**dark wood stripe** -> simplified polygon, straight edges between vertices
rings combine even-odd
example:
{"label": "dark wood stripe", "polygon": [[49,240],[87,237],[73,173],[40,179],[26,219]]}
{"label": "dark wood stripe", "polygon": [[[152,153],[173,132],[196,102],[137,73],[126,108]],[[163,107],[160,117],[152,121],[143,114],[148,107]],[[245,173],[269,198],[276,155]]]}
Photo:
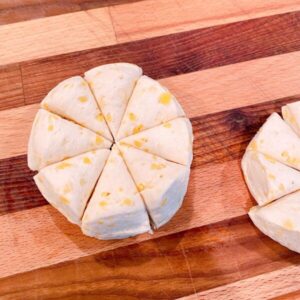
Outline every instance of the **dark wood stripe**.
{"label": "dark wood stripe", "polygon": [[274,242],[255,229],[248,217],[245,216],[233,219],[160,238],[99,254],[55,265],[45,268],[17,275],[0,280],[0,296],[12,299],[32,299],[32,295],[42,295],[46,298],[55,295],[56,298],[72,299],[76,296],[91,299],[138,299],[173,299],[198,292],[243,279],[289,266],[300,264],[300,256]]}
{"label": "dark wood stripe", "polygon": [[[144,73],[156,79],[240,62],[300,50],[300,12],[285,14],[267,17],[191,31],[106,47],[93,49],[19,63],[22,73],[24,96],[23,100],[27,104],[39,102],[58,82],[70,76],[82,74],[87,70],[98,65],[119,61],[126,61],[138,64],[144,68]],[[0,94],[5,93],[5,88],[0,85]]]}
{"label": "dark wood stripe", "polygon": [[271,299],[274,300],[299,300],[300,298],[300,288],[299,290],[291,293],[273,298]]}
{"label": "dark wood stripe", "polygon": [[22,106],[25,104],[22,79],[20,67],[19,65],[8,65],[4,66],[0,66],[0,110],[8,109],[10,108]]}
{"label": "dark wood stripe", "polygon": [[[192,119],[193,130],[195,135],[194,148],[194,158],[192,168],[199,168],[204,165],[209,164],[216,164],[241,158],[247,145],[252,137],[270,114],[275,111],[279,112],[282,105],[298,100],[300,95],[295,96],[255,105],[203,116]],[[37,207],[47,204],[37,189],[32,179],[33,173],[28,169],[27,164],[26,155],[0,160],[0,215],[16,211],[25,210],[30,208]]]}
{"label": "dark wood stripe", "polygon": [[285,104],[297,101],[299,100],[300,95],[295,95],[293,96],[258,104],[230,110],[194,118],[192,119],[193,129],[195,137],[194,148],[194,156],[193,167],[199,167],[209,163],[220,163],[241,158],[249,142],[267,118],[272,112],[281,112],[281,107]]}
{"label": "dark wood stripe", "polygon": [[143,0],[102,0],[98,1],[94,0],[46,0],[41,1],[39,0],[23,0],[19,1],[5,0],[1,0],[0,7],[0,25],[35,19],[40,18],[52,16],[84,10],[110,6],[115,5],[138,2]]}
{"label": "dark wood stripe", "polygon": [[24,210],[40,206],[47,204],[47,202],[41,195],[34,183],[33,178],[34,172],[30,171],[27,166],[27,159],[26,155],[20,156],[2,160],[0,160],[0,215],[6,214],[6,213]]}

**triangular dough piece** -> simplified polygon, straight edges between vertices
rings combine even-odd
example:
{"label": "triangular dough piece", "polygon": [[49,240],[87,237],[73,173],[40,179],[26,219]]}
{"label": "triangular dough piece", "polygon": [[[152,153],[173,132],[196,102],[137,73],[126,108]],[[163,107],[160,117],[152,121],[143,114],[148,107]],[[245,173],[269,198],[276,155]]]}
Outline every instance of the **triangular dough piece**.
{"label": "triangular dough piece", "polygon": [[101,136],[93,132],[70,121],[64,119],[41,108],[36,115],[32,128],[28,146],[28,164],[30,169],[35,170],[39,170],[44,167],[51,164],[76,155],[92,150],[104,148],[110,148],[112,143]]}
{"label": "triangular dough piece", "polygon": [[252,208],[249,212],[249,215],[255,225],[265,234],[282,245],[296,252],[300,253],[300,191],[290,194],[286,196],[265,206],[261,207],[257,206]]}
{"label": "triangular dough piece", "polygon": [[92,130],[108,139],[112,140],[112,137],[103,116],[91,91],[86,81],[81,76],[76,76],[65,80],[60,83],[48,93],[40,105],[45,109],[64,117]]}
{"label": "triangular dough piece", "polygon": [[247,150],[257,151],[273,158],[278,161],[295,168],[300,170],[300,140],[296,133],[285,123],[277,113],[273,113],[267,120],[254,137],[248,146]]}
{"label": "triangular dough piece", "polygon": [[126,63],[116,63],[114,64],[110,64],[97,67],[90,70],[85,73],[85,78],[89,83],[91,88],[104,115],[110,129],[114,137],[116,137],[120,124],[130,97],[137,81],[142,74],[142,69],[135,65]]}
{"label": "triangular dough piece", "polygon": [[300,189],[300,172],[290,167],[285,165],[266,155],[253,151],[246,151],[242,160],[242,168],[247,185],[252,195],[259,205],[264,205],[285,195]]}
{"label": "triangular dough piece", "polygon": [[166,88],[162,86],[156,81],[146,76],[142,76],[138,81],[136,86],[130,99],[118,133],[118,140],[130,135],[155,126],[171,120],[185,115],[180,105],[175,98]]}
{"label": "triangular dough piece", "polygon": [[101,149],[99,150],[91,151],[43,168],[34,178],[35,181],[40,191],[46,200],[56,208],[71,222],[80,225],[82,216],[88,200],[100,175],[110,152],[108,149]]}
{"label": "triangular dough piece", "polygon": [[137,134],[127,137],[120,141],[120,143],[124,143],[145,151],[159,156],[165,159],[184,165],[190,165],[193,157],[193,135],[191,123],[187,118],[178,118],[158,126],[145,130]]}
{"label": "triangular dough piece", "polygon": [[185,194],[187,190],[188,181],[189,181],[190,168],[182,165],[167,161],[163,159],[148,153],[129,146],[119,145],[123,156],[130,172],[139,190],[142,195],[151,218],[156,228],[160,227],[169,221],[181,206]]}
{"label": "triangular dough piece", "polygon": [[292,103],[282,107],[282,114],[284,119],[299,136],[300,136],[300,101],[299,101]]}
{"label": "triangular dough piece", "polygon": [[101,175],[91,199],[84,214],[82,222],[82,230],[84,234],[101,239],[119,239],[137,235],[138,234],[151,231],[149,220],[143,201],[137,189],[119,152],[118,148],[114,146],[109,157],[106,165]]}

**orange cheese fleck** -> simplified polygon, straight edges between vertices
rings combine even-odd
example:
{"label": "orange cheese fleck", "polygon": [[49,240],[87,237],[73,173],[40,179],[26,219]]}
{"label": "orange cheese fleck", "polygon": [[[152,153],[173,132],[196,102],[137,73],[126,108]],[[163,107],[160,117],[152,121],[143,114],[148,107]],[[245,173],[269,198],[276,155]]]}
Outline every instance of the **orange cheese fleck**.
{"label": "orange cheese fleck", "polygon": [[68,162],[64,161],[60,163],[59,163],[56,168],[60,170],[68,168],[72,166],[73,165]]}
{"label": "orange cheese fleck", "polygon": [[134,113],[130,112],[128,116],[129,116],[129,120],[131,121],[135,121],[137,119]]}
{"label": "orange cheese fleck", "polygon": [[62,204],[67,205],[71,202],[64,196],[60,196],[60,198],[59,198],[61,203],[64,203]]}
{"label": "orange cheese fleck", "polygon": [[163,93],[160,95],[159,102],[160,103],[164,105],[169,105],[171,101],[172,95],[168,92],[164,92],[166,93]]}
{"label": "orange cheese fleck", "polygon": [[85,96],[81,96],[78,98],[81,103],[84,103],[88,101],[87,97]]}
{"label": "orange cheese fleck", "polygon": [[91,164],[92,162],[90,158],[88,157],[83,157],[83,163],[86,164]]}
{"label": "orange cheese fleck", "polygon": [[133,129],[133,134],[137,134],[138,133],[143,129],[143,125],[141,124],[137,126]]}

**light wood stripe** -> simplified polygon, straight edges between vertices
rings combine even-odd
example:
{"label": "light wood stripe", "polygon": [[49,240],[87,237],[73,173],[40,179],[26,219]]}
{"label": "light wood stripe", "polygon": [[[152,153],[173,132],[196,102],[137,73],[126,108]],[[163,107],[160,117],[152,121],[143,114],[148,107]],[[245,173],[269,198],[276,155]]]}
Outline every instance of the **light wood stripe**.
{"label": "light wood stripe", "polygon": [[182,300],[211,300],[215,299],[222,300],[233,299],[253,300],[254,299],[258,300],[269,299],[281,295],[299,290],[300,284],[300,265],[292,266],[274,271],[269,273],[265,273],[261,275],[242,280],[226,285],[198,293],[195,295],[179,298]]}
{"label": "light wood stripe", "polygon": [[[176,95],[190,119],[191,118],[207,114],[268,101],[293,95],[300,94],[299,76],[300,72],[300,52],[296,52],[287,54],[275,56],[207,70],[166,78],[159,81],[165,85]],[[34,104],[8,110],[0,111],[0,149],[0,159],[6,158],[17,155],[25,154],[27,150],[27,143],[32,122],[35,114],[38,108],[38,104]]]}
{"label": "light wood stripe", "polygon": [[116,40],[108,8],[101,8],[90,11],[79,12],[57,16],[7,25],[0,26],[0,38],[1,42],[0,53],[0,66],[14,62],[20,62],[26,60],[44,57],[81,50],[108,45],[115,44]]}
{"label": "light wood stripe", "polygon": [[0,25],[34,19],[58,15],[73,12],[89,9],[122,4],[135,2],[143,0],[103,0],[99,1],[91,0],[59,0],[61,1],[53,0],[9,0],[1,0],[0,7]]}
{"label": "light wood stripe", "polygon": [[283,1],[273,0],[269,1],[253,0],[232,1],[230,0],[214,1],[208,0],[153,0],[149,1],[145,1],[128,5],[122,5],[111,8],[112,16],[118,42],[131,41],[179,32],[229,23],[288,12],[300,10],[300,1],[290,0]]}
{"label": "light wood stripe", "polygon": [[[102,8],[56,16],[1,26],[0,31],[1,46],[0,51],[0,65],[44,57],[114,44],[117,42],[115,35],[119,41],[132,41],[137,39],[164,35],[177,32],[223,24],[298,10],[299,3],[289,0],[282,4],[274,0],[263,3],[256,1],[244,0],[235,5],[231,0],[216,1],[184,0],[152,0],[117,6],[111,9],[112,20],[109,14],[108,8]],[[130,24],[137,24],[139,32],[135,32],[134,26]]]}
{"label": "light wood stripe", "polygon": [[29,136],[32,124],[34,117],[38,109],[39,105],[35,104],[36,105],[29,105],[11,109],[2,111],[0,111],[0,157],[1,159],[26,153]]}

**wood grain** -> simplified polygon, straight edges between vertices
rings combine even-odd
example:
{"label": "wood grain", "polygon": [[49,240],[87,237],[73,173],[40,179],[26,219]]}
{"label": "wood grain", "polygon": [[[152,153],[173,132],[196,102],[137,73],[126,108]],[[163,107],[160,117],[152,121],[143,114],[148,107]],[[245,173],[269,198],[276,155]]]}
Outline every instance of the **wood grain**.
{"label": "wood grain", "polygon": [[[0,50],[0,65],[14,62],[18,62],[70,52],[93,48],[116,43],[115,35],[119,42],[124,42],[194,29],[207,27],[255,18],[299,10],[299,1],[290,0],[282,1],[274,0],[263,3],[258,0],[253,1],[245,0],[234,3],[230,0],[215,1],[203,0],[152,0],[112,7],[109,12],[108,8],[92,9],[84,11],[1,26],[0,31],[0,39],[2,43]],[[30,14],[24,17],[29,18],[32,13],[52,15],[64,9],[79,8],[84,0],[59,1],[47,0],[36,7],[37,0],[27,0],[29,5],[18,6],[25,1],[8,1],[11,10],[7,6],[7,1],[1,1],[0,8],[0,22],[16,17],[24,13]],[[96,5],[107,4],[107,1],[92,1]],[[110,0],[111,4],[119,0]],[[35,6],[37,11],[33,13]]]}
{"label": "wood grain", "polygon": [[20,156],[18,157],[13,157],[6,160],[0,160],[0,216],[9,212],[13,212],[17,211],[24,210],[48,204],[48,203],[42,196],[38,190],[33,180],[34,172],[30,171],[27,166],[27,156]]}
{"label": "wood grain", "polygon": [[172,33],[208,27],[256,18],[266,16],[280,14],[288,12],[297,11],[300,9],[300,0],[288,0],[284,1],[272,0],[266,1],[256,0],[252,1],[246,0],[239,1],[225,0],[218,1],[202,0],[165,0],[161,1],[151,0],[133,4],[111,7],[111,13],[118,42],[131,41],[169,34]]}
{"label": "wood grain", "polygon": [[[287,54],[281,55],[206,70],[162,79],[161,83],[165,85],[176,95],[187,114],[191,118],[203,115],[263,102],[294,95],[300,94],[299,78],[300,70],[300,51]],[[2,142],[0,145],[0,158],[8,158],[12,156],[25,154],[27,150],[27,143],[32,121],[39,105],[34,104],[10,110],[0,111],[0,139]],[[18,144],[15,143],[17,138]]]}
{"label": "wood grain", "polygon": [[[157,79],[236,63],[282,53],[289,53],[300,49],[300,22],[296,22],[300,16],[300,12],[264,18],[232,24],[182,33],[119,45],[56,56],[51,58],[35,60],[22,63],[21,67],[23,78],[23,86],[26,104],[39,102],[49,89],[66,77],[82,73],[88,69],[98,65],[118,61],[126,61],[138,64],[144,69],[145,74]],[[264,40],[267,35],[269,43]]]}
{"label": "wood grain", "polygon": [[0,66],[0,110],[15,107],[21,106],[25,104],[25,101],[23,91],[23,87],[21,71],[19,65],[7,65],[5,66]]}
{"label": "wood grain", "polygon": [[[69,224],[60,213],[48,205],[7,214],[0,216],[0,236],[3,236],[0,247],[1,253],[7,253],[0,257],[0,266],[6,266],[2,271],[2,277],[28,271],[40,267],[44,267],[64,261],[78,258],[142,241],[155,238],[229,219],[245,215],[254,202],[247,191],[240,169],[240,158],[246,146],[250,139],[272,111],[278,111],[283,104],[294,101],[294,97],[277,101],[242,108],[199,117],[193,120],[193,127],[195,136],[194,149],[194,158],[188,192],[182,208],[170,222],[153,235],[145,234],[135,238],[118,241],[99,241],[83,236],[76,226]],[[22,180],[24,170],[15,169],[15,182],[24,182],[25,198],[21,196],[11,200],[17,202],[8,207],[6,201],[2,200],[1,207],[3,214],[11,209],[23,209],[31,194],[39,200],[36,190],[31,190],[33,183],[29,180]],[[18,185],[11,182],[6,182],[10,187],[11,193],[18,195]],[[29,247],[32,242],[36,247],[35,252]],[[37,200],[36,205],[45,204]],[[13,246],[16,252],[9,251]],[[3,165],[6,166],[6,160],[2,160]],[[29,229],[24,233],[24,226]],[[6,236],[4,232],[12,232]],[[16,238],[20,241],[15,245]],[[21,162],[20,167],[25,166]]]}
{"label": "wood grain", "polygon": [[[235,170],[236,160],[240,159],[249,141],[270,113],[274,111],[280,112],[281,106],[287,103],[294,102],[299,96],[295,96],[256,105],[240,108],[194,118],[192,120],[193,129],[195,137],[194,144],[194,154],[193,167],[194,177],[203,176],[199,180],[204,181],[204,173],[199,169],[208,164],[216,164],[234,161],[230,164]],[[39,194],[32,179],[34,173],[29,171],[27,164],[27,158],[25,154],[17,157],[4,159],[0,160],[0,215],[16,211],[39,206],[44,205],[46,202]],[[218,173],[222,170],[212,166],[207,166]],[[206,178],[215,182],[218,178]],[[237,167],[236,172],[237,176],[241,176]],[[210,175],[211,171],[205,171]],[[7,178],[6,174],[12,175]],[[35,201],[30,200],[33,197]],[[208,184],[206,180],[204,184]]]}
{"label": "wood grain", "polygon": [[0,158],[10,158],[10,157],[27,153],[27,146],[30,132],[34,117],[38,109],[39,105],[35,104],[33,105],[29,105],[7,110],[0,111]]}
{"label": "wood grain", "polygon": [[[248,209],[255,204],[245,185],[240,168],[240,159],[248,142],[271,112],[278,111],[283,104],[299,100],[300,42],[300,0],[223,0],[219,1],[197,0],[147,0],[134,3],[130,0],[107,0],[103,1],[81,0],[58,1],[48,0],[5,0],[0,2],[0,21],[16,18],[33,18],[49,15],[55,16],[0,26],[0,253],[0,299],[173,299],[183,297],[187,299],[299,299],[300,256],[284,248],[259,232],[252,224],[247,215]],[[170,222],[152,235],[146,234],[130,239],[118,241],[100,241],[84,236],[78,227],[71,224],[42,198],[32,181],[32,173],[26,166],[26,150],[29,131],[39,102],[52,87],[66,77],[82,73],[90,67],[116,61],[128,61],[141,65],[146,73],[167,86],[178,98],[192,121],[195,135],[194,158],[188,192],[182,208]],[[67,11],[71,13],[58,15]]]}
{"label": "wood grain", "polygon": [[[106,299],[166,299],[172,299],[197,292],[200,299],[228,299],[228,290],[233,299],[258,299],[262,294],[270,296],[295,290],[299,283],[300,261],[299,256],[274,242],[255,229],[247,216],[225,221],[184,232],[118,249],[59,264],[6,278],[0,280],[0,296],[6,296],[15,299],[29,299],[36,295],[44,295],[46,300],[51,297],[69,299],[76,297],[89,297],[89,299],[99,299],[100,296]],[[244,262],[251,266],[255,265],[255,268],[249,268],[251,272],[243,272],[247,267]],[[271,291],[267,282],[271,282],[275,285]],[[49,286],[49,278],[53,279]],[[248,298],[242,296],[248,294]]]}
{"label": "wood grain", "polygon": [[141,0],[103,0],[99,1],[93,0],[60,0],[59,2],[55,0],[42,0],[44,1],[36,0],[2,0],[0,4],[0,25],[12,23],[39,18],[52,16],[59,15],[67,13],[76,12],[83,10],[97,8],[136,2]]}
{"label": "wood grain", "polygon": [[108,8],[100,8],[91,11],[93,12],[85,11],[79,12],[24,22],[0,26],[0,38],[1,42],[0,55],[0,65],[5,65],[11,63],[20,62],[26,60],[82,50],[89,48],[99,47],[116,43],[115,35]]}
{"label": "wood grain", "polygon": [[[181,300],[208,299],[228,300],[228,294],[233,299],[239,299],[250,300],[254,299],[258,300],[269,299],[299,299],[299,293],[292,292],[298,290],[300,283],[300,265],[298,262],[297,264],[271,272],[267,272],[261,275],[252,277],[232,283],[212,289],[198,293],[195,295],[188,296],[181,298]],[[276,297],[279,295],[283,295],[288,293],[287,297]],[[298,297],[293,298],[294,296]]]}

